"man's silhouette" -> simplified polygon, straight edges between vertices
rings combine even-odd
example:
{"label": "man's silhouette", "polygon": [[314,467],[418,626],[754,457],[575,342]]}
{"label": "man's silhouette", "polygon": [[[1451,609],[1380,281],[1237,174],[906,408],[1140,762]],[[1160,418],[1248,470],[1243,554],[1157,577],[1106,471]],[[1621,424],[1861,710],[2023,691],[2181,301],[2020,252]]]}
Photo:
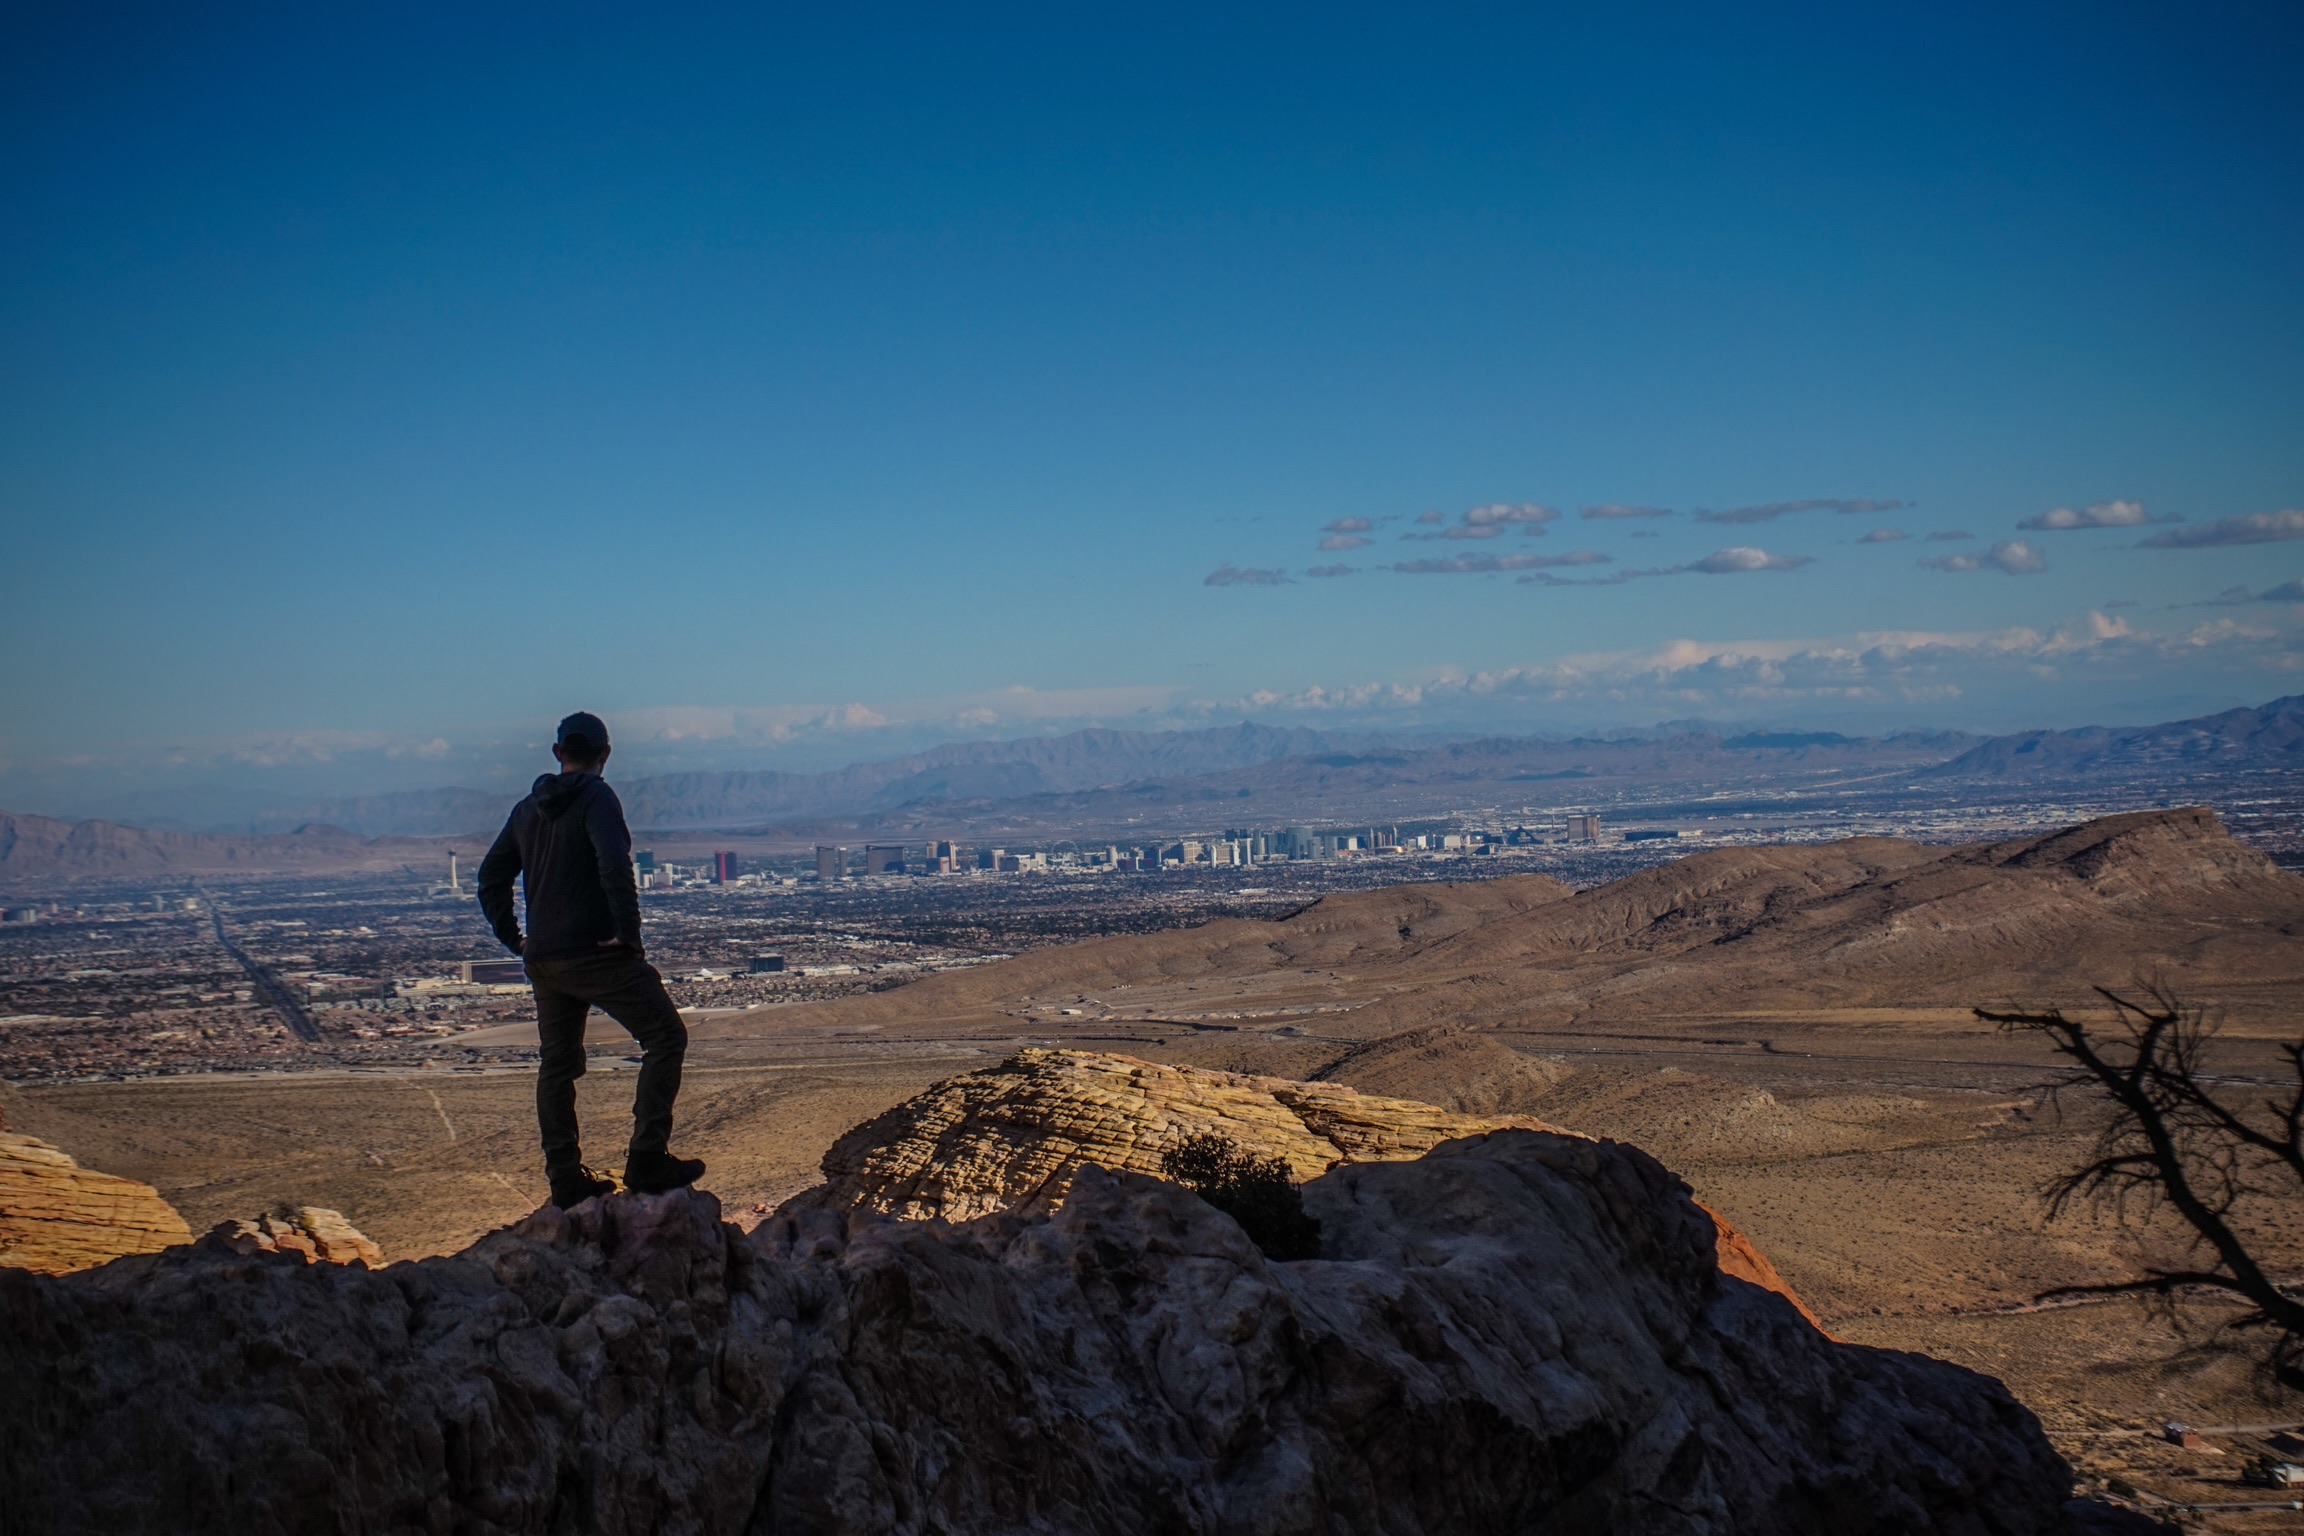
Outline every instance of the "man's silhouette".
{"label": "man's silhouette", "polygon": [[[514,810],[480,867],[477,885],[480,904],[500,942],[524,958],[535,996],[542,1045],[536,1104],[552,1203],[566,1208],[616,1187],[582,1163],[575,1106],[575,1080],[585,1074],[585,1022],[595,1006],[625,1028],[644,1048],[623,1182],[630,1189],[651,1194],[692,1184],[705,1170],[702,1161],[672,1157],[667,1145],[687,1039],[685,1027],[656,970],[645,962],[629,834],[619,800],[600,775],[611,752],[606,727],[595,715],[580,711],[561,721],[553,752],[563,771],[541,776]],[[514,876],[523,876],[529,930],[522,935],[511,896]]]}

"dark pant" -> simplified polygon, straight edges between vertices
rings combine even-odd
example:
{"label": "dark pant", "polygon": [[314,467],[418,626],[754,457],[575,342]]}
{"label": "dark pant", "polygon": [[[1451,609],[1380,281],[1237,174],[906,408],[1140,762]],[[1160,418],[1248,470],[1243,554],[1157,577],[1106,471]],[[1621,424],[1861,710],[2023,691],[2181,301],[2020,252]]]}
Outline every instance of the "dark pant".
{"label": "dark pant", "polygon": [[595,1006],[628,1031],[644,1050],[634,1100],[634,1127],[627,1158],[666,1152],[687,1039],[684,1023],[654,968],[625,949],[607,949],[596,955],[526,962],[536,1001],[541,1048],[537,1109],[547,1173],[571,1171],[581,1162],[574,1082],[586,1072],[584,1023]]}

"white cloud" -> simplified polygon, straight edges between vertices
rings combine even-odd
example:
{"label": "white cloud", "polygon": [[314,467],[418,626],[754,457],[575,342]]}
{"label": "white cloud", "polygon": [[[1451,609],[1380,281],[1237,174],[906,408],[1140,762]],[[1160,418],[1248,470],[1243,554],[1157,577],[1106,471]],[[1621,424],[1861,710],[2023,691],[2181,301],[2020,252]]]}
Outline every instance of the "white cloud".
{"label": "white cloud", "polygon": [[1870,513],[1903,509],[1913,504],[1900,500],[1884,500],[1821,498],[1761,504],[1721,510],[1699,509],[1692,513],[1696,521],[1720,524],[1747,524],[1773,520],[1787,514],[1823,510],[1846,514]]}
{"label": "white cloud", "polygon": [[2230,546],[2304,539],[2304,509],[2284,509],[2276,511],[2228,517],[2211,524],[2172,530],[2151,536],[2142,541],[2141,548],[2197,548]]}
{"label": "white cloud", "polygon": [[1322,531],[1337,534],[1356,534],[1370,532],[1374,526],[1373,520],[1365,517],[1343,517],[1331,521],[1323,526]]}
{"label": "white cloud", "polygon": [[[1437,532],[1403,534],[1407,540],[1483,540],[1497,537],[1512,527],[1520,527],[1528,535],[1543,535],[1546,531],[1544,525],[1559,519],[1560,513],[1555,509],[1531,503],[1499,504],[1472,507],[1464,514],[1461,522]],[[1415,520],[1420,524],[1436,526],[1446,521],[1438,512],[1426,512]]]}
{"label": "white cloud", "polygon": [[1862,544],[1877,544],[1904,541],[1908,536],[1900,530],[1882,527],[1871,530],[1855,542]]}
{"label": "white cloud", "polygon": [[1687,568],[1699,572],[1717,574],[1794,569],[1813,562],[1811,557],[1777,554],[1755,547],[1741,546],[1721,549],[1695,562]]}
{"label": "white cloud", "polygon": [[1535,504],[1495,504],[1471,508],[1464,515],[1465,524],[1476,527],[1499,525],[1536,525],[1552,522],[1560,516],[1558,510]]}
{"label": "white cloud", "polygon": [[2046,570],[2047,566],[2043,556],[2022,539],[1998,542],[1985,552],[1924,559],[1919,562],[1922,566],[1949,572],[1971,572],[1986,569],[1995,569],[2011,575],[2035,574]]}
{"label": "white cloud", "polygon": [[2056,508],[2023,520],[2017,525],[2021,528],[2036,530],[2068,530],[2139,526],[2158,520],[2147,517],[2143,502],[2132,500],[2112,500],[2093,504],[2082,509]]}
{"label": "white cloud", "polygon": [[[1730,547],[1716,551],[1693,563],[1653,568],[1626,568],[1603,577],[1563,578],[1542,574],[1522,578],[1522,582],[1548,586],[1619,586],[1638,579],[1695,573],[1710,574],[1734,574],[1773,570],[1793,570],[1814,562],[1812,557],[1772,553],[1756,547]],[[1571,558],[1535,563],[1540,566],[1595,563],[1589,560]]]}
{"label": "white cloud", "polygon": [[1436,509],[1429,509],[1419,514],[1415,520],[1418,524],[1431,525],[1437,525],[1446,522],[1445,515]]}
{"label": "white cloud", "polygon": [[2226,588],[2204,604],[2215,606],[2245,605],[2255,603],[2304,603],[2304,578],[2296,578],[2255,593],[2243,585]]}
{"label": "white cloud", "polygon": [[1542,556],[1522,554],[1494,555],[1466,555],[1445,559],[1426,559],[1396,563],[1390,568],[1395,572],[1407,574],[1446,574],[1530,570],[1611,563],[1611,557],[1591,551],[1577,551],[1555,556]]}
{"label": "white cloud", "polygon": [[1341,563],[1309,567],[1305,574],[1310,577],[1319,578],[1334,578],[1354,574],[1357,568]]}
{"label": "white cloud", "polygon": [[1661,518],[1673,516],[1671,509],[1642,505],[1608,503],[1586,507],[1581,510],[1580,517],[1586,520],[1611,520]]}
{"label": "white cloud", "polygon": [[1337,533],[1325,537],[1318,542],[1317,548],[1324,551],[1343,551],[1364,547],[1373,542],[1368,538],[1357,534]]}
{"label": "white cloud", "polygon": [[1242,568],[1227,562],[1204,578],[1204,585],[1213,587],[1248,586],[1274,586],[1291,583],[1291,579],[1280,569]]}
{"label": "white cloud", "polygon": [[620,745],[786,744],[817,736],[899,731],[917,727],[974,729],[1000,725],[1027,727],[1042,723],[1135,717],[1164,708],[1174,699],[1174,690],[1164,685],[1045,690],[1014,686],[999,689],[892,701],[754,706],[667,706],[610,712],[608,724]]}
{"label": "white cloud", "polygon": [[1940,530],[1925,535],[1929,542],[1956,542],[1973,540],[1974,535],[1965,530]]}
{"label": "white cloud", "polygon": [[1681,638],[1650,649],[1572,655],[1556,662],[1436,675],[1411,685],[1368,683],[1256,695],[1259,709],[1330,714],[1415,712],[1428,718],[1471,712],[1485,719],[1506,700],[1533,706],[1619,707],[1637,711],[1719,710],[1794,705],[1869,706],[1892,711],[1998,690],[2032,699],[2043,684],[2131,687],[2139,680],[2208,665],[2223,679],[2247,667],[2275,674],[2304,672],[2297,632],[2219,621],[2177,634],[2138,632],[2121,619],[2093,613],[2046,631],[2030,628],[1974,632],[1886,631],[1836,637],[1704,641]]}

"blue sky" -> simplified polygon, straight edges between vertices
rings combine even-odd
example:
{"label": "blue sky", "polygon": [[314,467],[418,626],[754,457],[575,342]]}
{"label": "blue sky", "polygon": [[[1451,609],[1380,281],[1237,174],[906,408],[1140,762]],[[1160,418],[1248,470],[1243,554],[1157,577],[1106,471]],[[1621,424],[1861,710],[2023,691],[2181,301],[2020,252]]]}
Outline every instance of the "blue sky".
{"label": "blue sky", "polygon": [[66,810],[103,788],[296,769],[298,786],[472,781],[578,704],[609,715],[635,764],[829,762],[952,735],[1238,719],[1545,731],[1680,718],[1995,728],[2165,716],[2299,692],[2304,561],[2304,21],[2293,7],[1152,9],[683,9],[511,4],[483,7],[17,7],[0,26],[0,551],[0,806]]}

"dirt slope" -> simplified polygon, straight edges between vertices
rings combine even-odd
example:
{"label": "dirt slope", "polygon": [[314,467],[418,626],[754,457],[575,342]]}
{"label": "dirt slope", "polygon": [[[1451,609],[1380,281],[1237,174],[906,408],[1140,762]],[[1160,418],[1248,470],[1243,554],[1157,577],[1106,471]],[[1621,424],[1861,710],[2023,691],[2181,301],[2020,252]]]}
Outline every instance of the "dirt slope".
{"label": "dirt slope", "polygon": [[[2191,807],[2106,818],[2046,836],[1946,849],[1883,838],[1706,852],[1581,893],[1545,876],[1346,893],[1276,923],[1229,919],[1192,930],[1081,943],[803,1013],[777,1010],[783,1028],[812,1017],[849,1023],[989,1019],[1007,1013],[1118,1020],[1212,1016],[1276,1023],[1293,1007],[1347,1010],[1321,1027],[1326,1034],[1364,1040],[1437,1024],[1521,1027],[1594,1014],[1720,1015],[1779,1008],[1956,1007],[2009,1000],[2058,1001],[2155,976],[2194,991],[2212,987],[2239,1013],[2304,981],[2304,881],[2231,838],[2210,810]],[[705,1034],[739,1038],[762,1022],[750,1014],[703,1026]]]}

